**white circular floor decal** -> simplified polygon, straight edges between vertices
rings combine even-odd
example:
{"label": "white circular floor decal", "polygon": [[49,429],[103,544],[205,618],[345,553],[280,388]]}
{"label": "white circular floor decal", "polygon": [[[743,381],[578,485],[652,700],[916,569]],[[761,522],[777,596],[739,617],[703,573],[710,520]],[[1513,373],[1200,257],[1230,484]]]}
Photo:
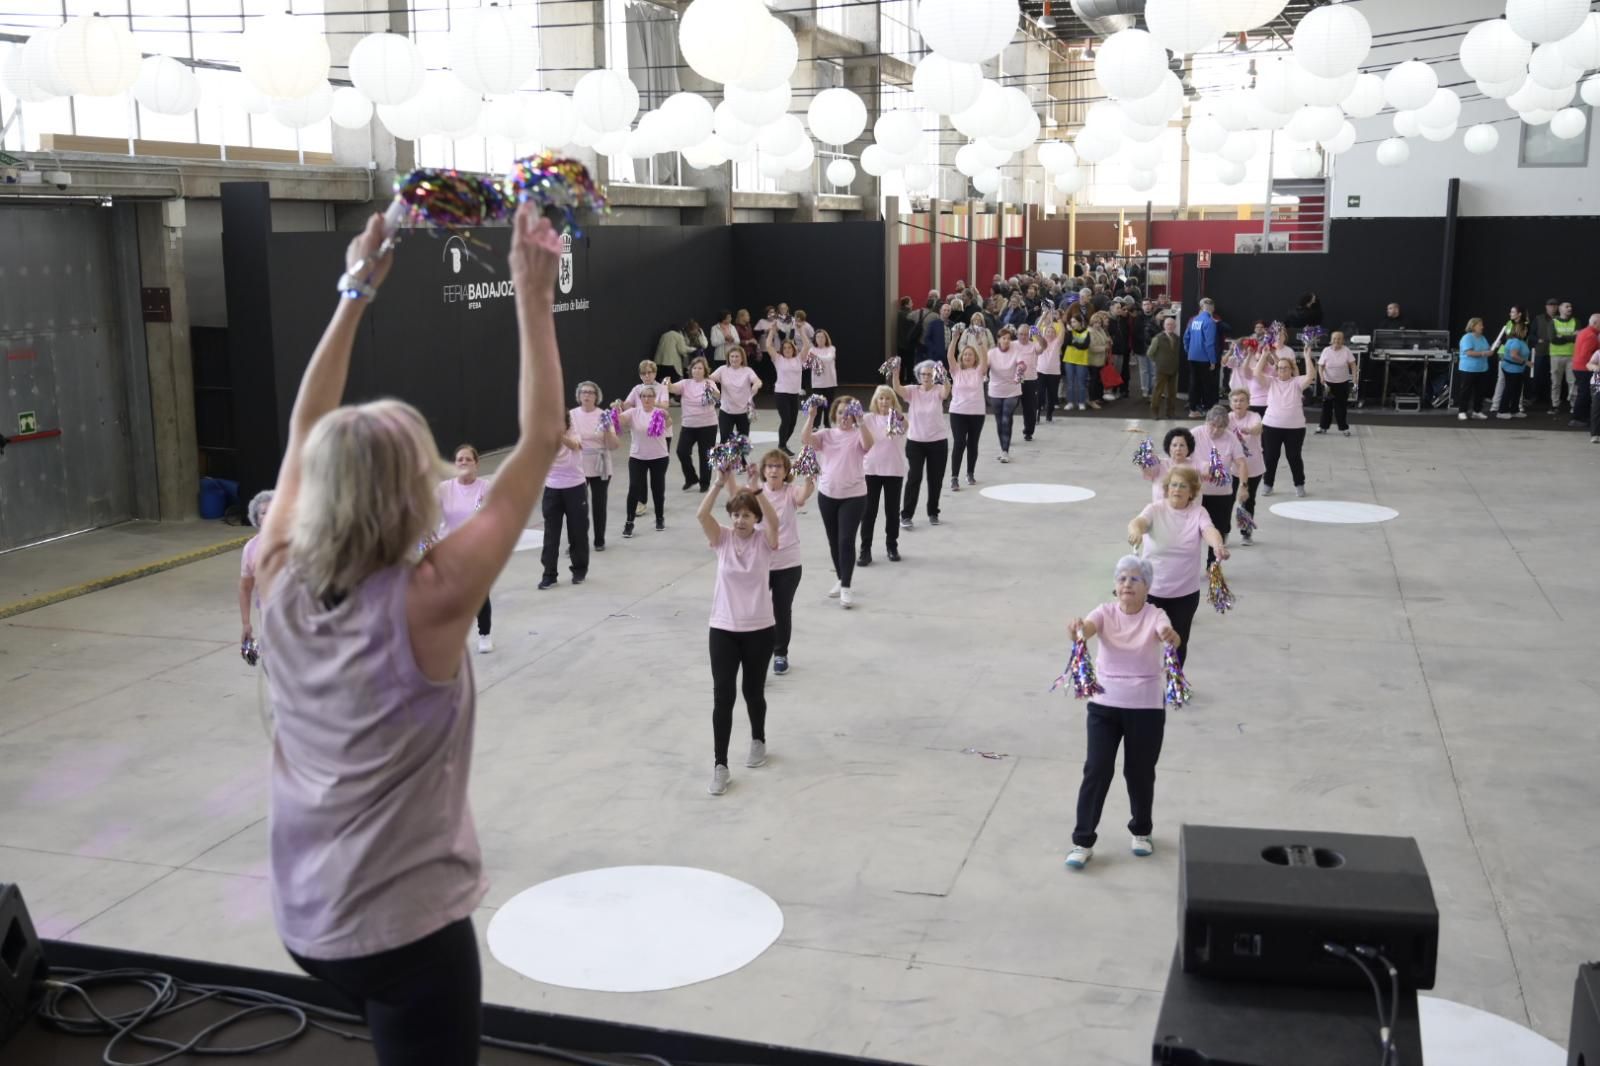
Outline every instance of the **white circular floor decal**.
{"label": "white circular floor decal", "polygon": [[751,444],[776,443],[779,438],[777,433],[772,431],[768,431],[754,430],[748,436]]}
{"label": "white circular floor decal", "polygon": [[1096,494],[1092,490],[1074,485],[1034,483],[1013,483],[986,487],[980,490],[984,497],[1008,502],[1029,503],[1074,503],[1094,498]]}
{"label": "white circular floor decal", "polygon": [[487,931],[488,947],[499,962],[522,975],[547,984],[587,990],[621,992],[655,991],[686,986],[734,972],[754,960],[776,941],[783,928],[783,915],[776,902],[755,887],[715,872],[676,866],[625,866],[586,871],[551,880],[520,892],[496,912]]}
{"label": "white circular floor decal", "polygon": [[1520,1066],[1564,1066],[1568,1055],[1560,1046],[1520,1024],[1476,1008],[1431,996],[1417,996],[1417,1002],[1424,1057],[1429,1062],[1449,1063],[1453,1066],[1496,1066],[1514,1062]]}
{"label": "white circular floor decal", "polygon": [[1294,500],[1272,504],[1270,508],[1271,512],[1282,517],[1310,522],[1340,524],[1363,524],[1385,522],[1398,517],[1399,511],[1378,505],[1346,501],[1314,500]]}
{"label": "white circular floor decal", "polygon": [[519,534],[519,538],[513,550],[518,552],[541,549],[543,544],[543,528],[526,528]]}

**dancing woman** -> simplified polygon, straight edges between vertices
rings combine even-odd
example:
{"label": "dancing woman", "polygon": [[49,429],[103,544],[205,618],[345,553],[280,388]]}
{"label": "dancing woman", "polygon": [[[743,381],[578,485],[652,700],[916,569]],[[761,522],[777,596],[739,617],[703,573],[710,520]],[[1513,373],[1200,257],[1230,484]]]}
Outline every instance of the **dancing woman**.
{"label": "dancing woman", "polygon": [[903,415],[899,398],[889,385],[877,386],[872,398],[870,411],[863,419],[875,441],[864,460],[867,494],[860,535],[860,554],[856,565],[866,567],[872,563],[872,543],[881,500],[884,517],[886,553],[890,562],[899,562],[897,516],[900,509],[902,491],[908,467],[905,435],[890,432],[892,415]]}
{"label": "dancing woman", "polygon": [[[1202,477],[1202,504],[1225,543],[1231,530],[1233,502],[1237,486],[1248,478],[1244,447],[1229,425],[1229,408],[1219,405],[1208,410],[1205,423],[1191,430],[1194,443],[1193,464]],[[1210,476],[1210,457],[1213,450],[1217,453],[1225,472],[1222,484],[1217,484]],[[1238,490],[1241,504],[1249,500],[1250,491],[1247,484]]]}
{"label": "dancing woman", "polygon": [[836,398],[833,405],[834,429],[815,430],[816,408],[809,408],[802,432],[802,442],[814,448],[821,470],[818,486],[819,507],[829,546],[829,554],[837,579],[828,593],[829,598],[838,598],[843,608],[851,608],[854,603],[851,585],[856,558],[855,546],[866,504],[865,456],[876,443],[872,431],[847,412],[855,398],[844,393]]}
{"label": "dancing woman", "polygon": [[1204,507],[1195,503],[1200,488],[1198,472],[1187,466],[1172,469],[1164,478],[1165,498],[1144,508],[1128,525],[1128,542],[1137,550],[1149,539],[1143,554],[1155,569],[1149,592],[1149,601],[1166,612],[1180,638],[1179,661],[1184,662],[1191,643],[1190,632],[1205,578],[1202,563],[1203,550],[1208,544],[1219,559],[1226,561],[1230,555]]}
{"label": "dancing woman", "polygon": [[994,408],[1000,453],[997,458],[1000,463],[1010,463],[1009,451],[1012,435],[1014,414],[1021,401],[1023,387],[1016,372],[1026,361],[1027,353],[1013,343],[1015,335],[1013,329],[1008,326],[1000,330],[997,347],[990,349],[987,358],[988,394]]}
{"label": "dancing woman", "polygon": [[[441,520],[436,536],[441,539],[459,528],[487,502],[492,481],[478,476],[479,454],[474,445],[464,443],[457,448],[454,454],[456,477],[440,482],[435,489]],[[492,606],[487,592],[476,617],[478,638],[478,652],[484,654],[492,651]]]}
{"label": "dancing woman", "polygon": [[1306,494],[1302,450],[1306,433],[1303,391],[1317,382],[1317,370],[1308,345],[1305,351],[1305,374],[1296,375],[1297,363],[1291,356],[1278,356],[1275,363],[1275,377],[1270,381],[1267,407],[1263,417],[1263,443],[1265,461],[1262,494],[1271,497],[1280,455],[1286,452],[1297,496],[1303,498]]}
{"label": "dancing woman", "polygon": [[760,377],[746,365],[746,353],[742,348],[732,347],[727,350],[727,364],[713,371],[709,379],[719,387],[720,398],[717,419],[720,440],[727,441],[733,434],[748,436],[754,397],[763,387]]}
{"label": "dancing woman", "polygon": [[563,521],[567,527],[569,559],[572,584],[581,585],[586,578],[589,561],[588,501],[583,464],[583,442],[580,434],[573,426],[571,414],[567,412],[561,447],[546,477],[542,501],[542,516],[544,527],[541,560],[543,570],[538,589],[545,590],[557,585],[560,541]]}
{"label": "dancing woman", "polygon": [[[1238,502],[1254,520],[1259,484],[1266,469],[1261,441],[1263,429],[1262,417],[1250,407],[1251,393],[1247,387],[1233,388],[1230,394],[1229,426],[1244,450],[1247,476],[1244,482],[1235,477],[1234,488],[1239,491]],[[1248,529],[1240,529],[1243,546],[1253,546],[1253,532]]]}
{"label": "dancing woman", "polygon": [[[238,589],[238,602],[242,623],[241,648],[254,638],[251,611],[255,602],[257,555],[260,548],[261,536],[259,532],[245,544],[241,554],[241,568]],[[251,526],[260,530],[270,511],[271,502],[274,495],[273,490],[264,490],[257,493],[250,501],[247,508],[247,518]]]}
{"label": "dancing woman", "polygon": [[[698,487],[702,493],[710,489],[710,449],[716,443],[718,419],[718,385],[710,376],[710,368],[704,356],[694,356],[689,365],[689,378],[668,385],[671,394],[680,396],[680,441],[676,452],[685,477],[684,492]],[[692,453],[697,446],[699,453],[698,471],[691,461]]]}
{"label": "dancing woman", "polygon": [[582,465],[589,491],[594,551],[605,551],[605,538],[608,488],[613,474],[612,452],[621,445],[612,427],[602,430],[601,421],[603,396],[599,386],[591,381],[582,381],[575,390],[578,406],[569,411],[572,427],[577,432],[582,443]]}
{"label": "dancing woman", "polygon": [[777,675],[787,674],[789,668],[788,654],[792,630],[792,607],[802,575],[797,513],[806,503],[816,488],[815,478],[807,478],[799,484],[794,483],[792,463],[781,450],[771,449],[761,458],[758,476],[755,470],[751,470],[752,488],[762,492],[778,517],[779,540],[772,559],[769,584],[775,621],[773,673]]}
{"label": "dancing woman", "polygon": [[819,329],[815,333],[812,343],[806,353],[814,364],[811,373],[811,387],[812,391],[825,397],[830,407],[836,394],[838,382],[837,367],[837,351],[827,330]]}
{"label": "dancing woman", "polygon": [[1201,473],[1195,457],[1195,437],[1188,429],[1180,426],[1170,430],[1163,436],[1162,449],[1166,457],[1158,460],[1155,467],[1141,469],[1141,475],[1152,484],[1152,498],[1155,503],[1166,498],[1166,475],[1175,468],[1189,468]]}
{"label": "dancing woman", "polygon": [[776,369],[774,395],[780,418],[778,446],[785,454],[794,455],[788,445],[798,418],[802,396],[803,363],[792,340],[784,339],[779,345],[777,329],[770,329],[767,334],[767,350]]}
{"label": "dancing woman", "polygon": [[1061,353],[1066,334],[1059,319],[1059,311],[1047,310],[1037,325],[1044,344],[1037,357],[1037,369],[1039,376],[1037,382],[1040,404],[1040,412],[1046,422],[1053,422],[1053,416],[1059,397],[1063,363]]}
{"label": "dancing woman", "polygon": [[618,434],[626,430],[629,436],[629,483],[623,538],[632,538],[635,519],[641,515],[648,496],[653,497],[655,514],[655,530],[664,531],[664,494],[666,473],[669,465],[667,435],[652,435],[650,431],[652,420],[659,409],[665,418],[666,412],[656,407],[656,388],[643,388],[639,393],[640,406],[632,408],[616,407],[614,411]]}
{"label": "dancing woman", "polygon": [[976,485],[975,470],[979,443],[985,419],[984,379],[988,371],[984,356],[971,346],[962,349],[952,374],[951,398],[949,406],[949,417],[952,437],[951,472],[951,491],[960,491],[960,471],[964,450],[966,454],[966,484]]}
{"label": "dancing woman", "polygon": [[908,468],[900,517],[901,529],[912,529],[924,470],[927,478],[927,515],[931,525],[940,525],[940,493],[949,455],[949,429],[945,419],[944,402],[950,398],[951,390],[948,379],[942,384],[936,383],[936,362],[925,360],[915,366],[915,385],[909,387],[895,384],[894,388],[907,406],[906,453]]}

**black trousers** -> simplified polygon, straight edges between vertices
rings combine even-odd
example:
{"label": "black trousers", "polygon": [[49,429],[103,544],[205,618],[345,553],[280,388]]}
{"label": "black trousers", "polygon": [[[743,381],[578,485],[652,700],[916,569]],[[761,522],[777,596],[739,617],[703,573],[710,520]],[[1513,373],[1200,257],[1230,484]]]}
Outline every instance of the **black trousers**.
{"label": "black trousers", "polygon": [[[1262,479],[1262,475],[1255,475],[1248,478],[1249,499],[1243,505],[1247,513],[1254,517],[1256,513],[1257,490]],[[1236,498],[1240,484],[1240,480],[1236,477],[1232,479]]]}
{"label": "black trousers", "polygon": [[1548,396],[1551,371],[1551,365],[1548,353],[1535,353],[1530,371],[1531,380],[1528,385],[1531,409],[1541,409],[1544,405],[1543,397]]}
{"label": "black trousers", "polygon": [[872,546],[874,531],[880,508],[880,496],[885,520],[885,543],[888,548],[898,549],[898,522],[904,478],[880,475],[866,475],[867,495],[860,531],[860,543],[863,554],[869,552]]}
{"label": "black trousers", "polygon": [[969,478],[973,477],[975,472],[979,441],[985,419],[984,415],[975,415],[951,413],[949,416],[952,434],[952,453],[950,470],[953,478],[959,475],[962,463],[963,451],[966,450],[966,471]]}
{"label": "black trousers", "polygon": [[631,525],[634,520],[636,507],[643,507],[647,498],[647,489],[654,499],[655,518],[659,522],[664,522],[664,500],[665,478],[669,462],[668,456],[647,460],[629,457],[629,486],[627,504],[627,523]]}
{"label": "black trousers", "polygon": [[797,394],[777,393],[774,398],[780,418],[780,424],[778,432],[780,448],[787,451],[790,439],[796,426],[802,397]]}
{"label": "black trousers", "polygon": [[1216,364],[1189,360],[1188,367],[1190,378],[1188,406],[1191,411],[1207,411],[1218,402],[1218,369]]}
{"label": "black trousers", "polygon": [[1131,817],[1127,828],[1135,836],[1149,836],[1153,829],[1153,799],[1156,766],[1164,738],[1165,709],[1123,709],[1090,702],[1087,707],[1087,751],[1072,840],[1074,846],[1093,847],[1097,840],[1097,828],[1114,775],[1118,748],[1125,741],[1123,756],[1123,773],[1128,789]]}
{"label": "black trousers", "polygon": [[818,492],[819,507],[836,576],[843,588],[850,588],[856,561],[855,546],[866,505],[866,496],[837,499]]}
{"label": "black trousers", "polygon": [[337,989],[366,1020],[380,1066],[475,1066],[479,1062],[481,1018],[481,972],[476,939],[471,920],[463,918],[409,945],[368,956],[336,960],[311,960],[289,953],[301,970]]}
{"label": "black trousers", "polygon": [[948,463],[949,440],[922,442],[907,439],[906,450],[909,468],[905,483],[900,514],[903,519],[912,519],[915,515],[925,467],[928,493],[927,512],[929,518],[939,517],[939,505],[942,483]]}
{"label": "black trousers", "polygon": [[[680,426],[680,438],[676,450],[684,475],[686,483],[698,483],[703,493],[710,488],[710,449],[716,442],[717,426],[691,427]],[[692,462],[692,452],[697,446],[699,454],[698,469]]]}
{"label": "black trousers", "polygon": [[[1231,531],[1233,503],[1233,495],[1203,494],[1201,498],[1202,505],[1210,517],[1213,525],[1221,535],[1225,543]],[[1214,550],[1207,546],[1207,566],[1214,560]]]}
{"label": "black trousers", "polygon": [[[1571,420],[1586,423],[1591,421],[1593,410],[1593,402],[1592,387],[1593,371],[1574,371],[1574,392],[1572,400]],[[1507,375],[1507,383],[1508,389],[1513,378],[1518,379],[1519,386],[1524,375]]]}
{"label": "black trousers", "polygon": [[829,404],[818,413],[817,428],[828,428],[832,427],[831,414],[831,409],[837,391],[836,387],[816,388],[811,391],[823,396]]}
{"label": "black trousers", "polygon": [[605,546],[605,539],[608,491],[610,478],[597,476],[587,478],[591,504],[590,509],[594,540],[594,544],[597,548]]}
{"label": "black trousers", "polygon": [[1328,392],[1323,401],[1320,423],[1320,428],[1327,431],[1336,418],[1338,427],[1341,431],[1348,430],[1347,412],[1352,383],[1347,381],[1327,383]]}
{"label": "black trousers", "polygon": [[1463,371],[1458,369],[1456,373],[1456,386],[1458,411],[1470,414],[1479,413],[1485,399],[1490,395],[1488,382],[1490,374],[1486,371]]}
{"label": "black trousers", "polygon": [[748,437],[750,430],[750,413],[733,414],[718,410],[718,427],[719,441],[727,441],[732,435],[743,435]]}
{"label": "black trousers", "polygon": [[544,526],[542,553],[543,577],[553,579],[558,575],[559,545],[563,521],[566,522],[571,574],[575,577],[585,577],[589,564],[589,519],[586,486],[580,485],[561,489],[545,487],[542,499],[542,514]]}
{"label": "black trousers", "polygon": [[1025,440],[1031,440],[1038,422],[1039,395],[1041,380],[1023,381],[1022,405],[1024,420],[1024,434]]}
{"label": "black trousers", "polygon": [[1508,414],[1515,414],[1519,412],[1524,385],[1527,375],[1525,371],[1520,373],[1505,373],[1504,378],[1504,386],[1502,390],[1501,401],[1497,411]]}
{"label": "black trousers", "polygon": [[1274,484],[1280,456],[1286,452],[1294,486],[1303,486],[1305,480],[1302,453],[1306,432],[1305,428],[1286,429],[1267,426],[1263,428],[1262,443],[1265,465],[1264,482],[1269,487]]}
{"label": "black trousers", "polygon": [[486,598],[477,616],[477,625],[479,636],[490,636],[492,624],[492,609],[490,597]]}
{"label": "black trousers", "polygon": [[802,575],[802,565],[769,571],[769,588],[771,592],[775,619],[773,652],[777,656],[787,657],[792,631],[792,613],[793,603]]}
{"label": "black trousers", "polygon": [[1053,422],[1053,413],[1059,400],[1059,394],[1061,375],[1057,374],[1041,374],[1036,383],[1038,390],[1039,414],[1047,421]]}
{"label": "black trousers", "polygon": [[1104,399],[1105,387],[1101,376],[1102,366],[1096,366],[1090,365],[1088,369],[1087,384],[1087,393],[1089,401],[1098,403]]}
{"label": "black trousers", "polygon": [[1148,595],[1148,602],[1160,608],[1166,612],[1173,627],[1180,639],[1177,655],[1180,665],[1184,663],[1189,649],[1192,624],[1199,605],[1201,593],[1198,589],[1194,592],[1181,597],[1160,597],[1153,595]]}
{"label": "black trousers", "polygon": [[713,714],[714,760],[716,765],[727,765],[727,753],[732,727],[732,712],[736,697],[736,685],[742,691],[750,722],[752,739],[765,741],[764,727],[766,712],[764,686],[774,646],[774,627],[759,630],[735,632],[714,628],[709,629],[709,650],[713,684]]}

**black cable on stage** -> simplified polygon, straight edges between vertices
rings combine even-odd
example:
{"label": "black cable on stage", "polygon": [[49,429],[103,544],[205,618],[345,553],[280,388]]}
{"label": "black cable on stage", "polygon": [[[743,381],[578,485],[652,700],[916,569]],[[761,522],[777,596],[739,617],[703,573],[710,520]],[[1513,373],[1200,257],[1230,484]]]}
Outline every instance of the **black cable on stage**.
{"label": "black cable on stage", "polygon": [[1398,1063],[1398,1049],[1393,1047],[1394,1033],[1397,1020],[1400,992],[1397,968],[1378,950],[1366,945],[1356,945],[1355,950],[1358,954],[1382,964],[1387,971],[1391,997],[1385,1045],[1385,1057],[1380,1066],[1388,1066],[1391,1055]]}
{"label": "black cable on stage", "polygon": [[[1328,953],[1348,961],[1357,966],[1367,979],[1374,995],[1379,1027],[1379,1040],[1381,1056],[1379,1066],[1389,1066],[1391,1041],[1392,1037],[1390,1026],[1386,1022],[1386,1015],[1381,991],[1377,979],[1364,961],[1354,953],[1341,945],[1326,941],[1322,948]],[[1393,1017],[1392,1010],[1388,1017]]]}

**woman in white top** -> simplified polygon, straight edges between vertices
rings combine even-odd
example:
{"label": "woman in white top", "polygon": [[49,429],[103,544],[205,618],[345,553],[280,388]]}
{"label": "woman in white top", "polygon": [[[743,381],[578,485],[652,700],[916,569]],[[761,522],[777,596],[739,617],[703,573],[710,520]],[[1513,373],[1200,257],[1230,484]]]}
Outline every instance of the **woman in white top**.
{"label": "woman in white top", "polygon": [[[704,357],[696,355],[689,364],[689,378],[668,385],[669,391],[680,399],[680,437],[676,452],[685,477],[683,492],[698,487],[701,493],[708,492],[711,486],[710,450],[716,442],[718,418],[719,387],[709,376],[709,367]],[[693,451],[697,446],[699,451],[698,472],[691,461]]]}
{"label": "woman in white top", "polygon": [[[818,329],[814,333],[809,346],[802,354],[802,360],[813,363],[810,371],[811,391],[825,397],[831,407],[838,386],[837,365],[837,353],[828,330]],[[824,418],[823,427],[828,424]]]}
{"label": "woman in white top", "polygon": [[582,381],[576,388],[578,406],[570,410],[572,429],[578,434],[582,447],[582,465],[590,496],[590,511],[594,550],[601,553],[605,550],[605,538],[608,488],[613,472],[612,452],[621,444],[613,428],[601,429],[603,395],[599,386],[591,381]]}
{"label": "woman in white top", "polygon": [[1323,404],[1318,434],[1326,434],[1335,419],[1342,434],[1350,437],[1347,415],[1349,399],[1353,391],[1358,389],[1358,364],[1354,355],[1347,346],[1344,332],[1334,331],[1330,337],[1330,343],[1319,356],[1317,364],[1321,378],[1329,388]]}
{"label": "woman in white top", "polygon": [[720,393],[718,424],[720,441],[725,441],[734,435],[749,435],[754,396],[764,387],[757,373],[746,365],[746,352],[742,347],[736,346],[726,350],[727,364],[712,372],[709,379],[718,385]]}
{"label": "woman in white top", "polygon": [[731,311],[725,310],[720,313],[718,322],[710,330],[710,341],[713,360],[719,367],[726,362],[726,353],[730,348],[740,346],[740,337]]}
{"label": "woman in white top", "polygon": [[948,379],[942,384],[936,384],[937,363],[927,359],[915,366],[915,384],[911,386],[893,385],[907,407],[906,455],[908,466],[900,516],[901,529],[912,529],[925,468],[928,488],[927,515],[931,525],[940,525],[940,493],[949,455],[949,430],[944,415],[944,402],[950,399],[951,389]]}

